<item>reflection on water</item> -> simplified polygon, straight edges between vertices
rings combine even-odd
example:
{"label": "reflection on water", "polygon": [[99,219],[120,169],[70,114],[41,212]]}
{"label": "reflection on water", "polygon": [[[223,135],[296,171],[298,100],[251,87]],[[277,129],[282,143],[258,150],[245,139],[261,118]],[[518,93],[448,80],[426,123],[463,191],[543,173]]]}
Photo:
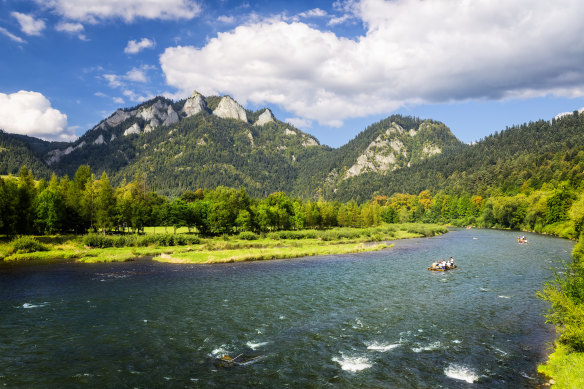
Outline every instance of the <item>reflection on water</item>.
{"label": "reflection on water", "polygon": [[[188,387],[214,388],[262,386],[266,387],[495,388],[535,388],[542,382],[535,370],[554,334],[541,315],[547,307],[534,296],[561,258],[568,259],[572,242],[530,234],[528,245],[517,245],[515,233],[484,230],[458,230],[436,238],[398,241],[394,248],[379,252],[278,261],[215,265],[178,265],[143,262],[111,264],[73,264],[0,268],[0,384],[9,387]],[[240,355],[263,356],[254,363],[225,368],[212,363],[216,357]],[[447,272],[430,272],[425,269],[433,260],[453,256],[460,268]]]}

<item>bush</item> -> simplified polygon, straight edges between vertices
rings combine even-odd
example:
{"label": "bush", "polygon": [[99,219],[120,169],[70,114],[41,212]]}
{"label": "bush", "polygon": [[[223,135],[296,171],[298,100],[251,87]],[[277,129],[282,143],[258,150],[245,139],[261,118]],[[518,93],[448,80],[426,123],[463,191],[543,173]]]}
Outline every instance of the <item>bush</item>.
{"label": "bush", "polygon": [[11,243],[13,252],[18,254],[23,253],[31,253],[41,251],[47,251],[48,249],[47,247],[36,240],[35,238],[27,236],[22,236],[14,239]]}
{"label": "bush", "polygon": [[106,248],[114,246],[114,242],[112,238],[108,236],[105,236],[101,234],[87,234],[83,239],[83,244],[90,247],[95,248]]}
{"label": "bush", "polygon": [[256,240],[258,239],[258,235],[250,231],[243,231],[245,232],[241,232],[238,237],[243,240]]}
{"label": "bush", "polygon": [[584,264],[576,260],[570,264],[566,268],[561,274],[556,274],[555,279],[551,282],[546,283],[544,289],[537,295],[542,299],[551,302],[551,311],[546,316],[548,322],[555,324],[560,334],[559,341],[573,350],[580,352],[584,352]]}
{"label": "bush", "polygon": [[132,235],[110,236],[104,236],[100,234],[88,234],[83,239],[83,244],[90,247],[95,248],[124,247],[143,247],[152,245],[165,247],[179,245],[200,244],[200,240],[197,235],[191,234],[152,234],[141,236]]}

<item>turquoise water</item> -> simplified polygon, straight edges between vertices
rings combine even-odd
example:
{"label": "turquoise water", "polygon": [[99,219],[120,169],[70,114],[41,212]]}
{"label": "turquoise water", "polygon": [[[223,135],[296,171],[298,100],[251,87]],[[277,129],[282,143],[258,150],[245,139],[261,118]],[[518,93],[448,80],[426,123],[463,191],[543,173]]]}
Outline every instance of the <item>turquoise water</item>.
{"label": "turquoise water", "polygon": [[[398,241],[394,247],[381,252],[223,265],[189,265],[161,264],[148,261],[107,264],[70,264],[0,267],[0,385],[12,388],[127,387],[232,388],[535,388],[543,382],[536,372],[537,363],[543,360],[554,334],[541,315],[547,305],[534,297],[560,259],[567,259],[574,243],[549,237],[528,235],[529,245],[516,244],[516,233],[475,229],[453,231],[440,237]],[[234,357],[240,353],[262,357],[249,365],[232,368],[216,368],[212,359],[228,354]],[[425,269],[432,260],[453,256],[460,268],[446,273],[430,272]]]}

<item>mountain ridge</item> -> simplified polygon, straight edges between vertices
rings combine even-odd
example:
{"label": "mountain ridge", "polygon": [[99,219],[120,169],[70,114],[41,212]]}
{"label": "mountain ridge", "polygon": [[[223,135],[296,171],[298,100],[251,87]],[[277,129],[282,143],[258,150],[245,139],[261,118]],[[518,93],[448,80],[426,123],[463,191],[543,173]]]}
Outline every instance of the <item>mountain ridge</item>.
{"label": "mountain ridge", "polygon": [[[490,136],[472,145],[466,145],[456,138],[447,126],[437,121],[398,115],[393,115],[370,125],[343,146],[336,148],[320,145],[317,139],[287,123],[279,121],[268,107],[253,111],[245,109],[229,96],[204,96],[195,90],[190,97],[176,102],[159,96],[132,107],[117,110],[90,129],[74,142],[53,142],[0,132],[0,174],[16,173],[23,163],[35,170],[36,176],[48,178],[52,172],[72,176],[80,165],[89,165],[96,173],[107,172],[114,183],[130,180],[137,174],[146,173],[152,189],[166,195],[179,195],[184,189],[214,188],[220,185],[245,188],[251,196],[263,196],[276,191],[284,191],[303,198],[355,199],[363,201],[377,194],[428,189],[438,190],[447,189],[453,175],[472,175],[478,169],[488,170],[493,156],[506,160],[543,145],[541,138],[548,142],[546,147],[556,150],[560,144],[558,139],[548,133],[551,127],[574,119],[575,115],[565,115],[540,125],[542,133],[534,137],[522,127],[508,129],[495,136]],[[505,149],[507,154],[484,152],[490,147]],[[514,134],[521,132],[528,139],[519,142]],[[582,142],[572,133],[570,143],[577,145]],[[513,145],[506,145],[506,139],[513,139]],[[475,155],[481,155],[483,160],[476,159]],[[446,184],[437,184],[441,179]]]}

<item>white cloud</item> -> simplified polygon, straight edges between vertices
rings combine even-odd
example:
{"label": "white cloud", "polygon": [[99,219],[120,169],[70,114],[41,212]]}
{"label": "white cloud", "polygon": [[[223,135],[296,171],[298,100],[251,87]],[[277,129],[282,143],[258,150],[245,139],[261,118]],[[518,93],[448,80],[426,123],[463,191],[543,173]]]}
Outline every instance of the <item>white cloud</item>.
{"label": "white cloud", "polygon": [[143,65],[138,68],[133,68],[124,74],[123,75],[111,74],[104,74],[103,78],[108,81],[108,85],[112,88],[117,88],[124,87],[127,82],[145,83],[149,81],[149,78],[147,74],[148,71],[154,69],[154,67],[150,65]]}
{"label": "white cloud", "polygon": [[233,16],[220,15],[217,19],[219,22],[227,24],[233,24],[235,21],[235,17]]}
{"label": "white cloud", "polygon": [[87,40],[87,38],[84,34],[84,27],[81,23],[63,22],[59,22],[55,28],[57,31],[64,32],[71,34],[76,34],[80,40]]}
{"label": "white cloud", "polygon": [[379,0],[335,2],[336,10],[359,17],[366,31],[363,36],[349,39],[299,23],[287,23],[281,20],[251,22],[211,39],[202,47],[180,46],[167,48],[159,59],[168,84],[180,90],[186,97],[194,88],[204,94],[229,94],[242,103],[277,104],[300,118],[319,121],[323,125],[339,126],[344,119],[391,112],[403,105],[476,99],[497,99],[551,95],[582,96],[584,89],[584,22],[584,2],[577,0],[558,0],[551,6],[548,0],[487,0],[465,1],[437,0],[430,1],[412,0],[389,1]]}
{"label": "white cloud", "polygon": [[150,93],[144,94],[139,94],[132,90],[127,89],[122,92],[124,96],[125,96],[129,99],[134,102],[142,102],[153,99],[155,97],[157,97],[155,95]]}
{"label": "white cloud", "polygon": [[110,87],[115,88],[121,87],[123,85],[121,76],[114,74],[104,74],[103,77],[107,80]]}
{"label": "white cloud", "polygon": [[38,92],[22,90],[12,94],[6,94],[0,93],[0,128],[8,132],[21,134],[38,137],[49,140],[69,140],[76,139],[72,129],[67,128],[67,116],[56,109],[52,108],[50,102],[45,96]]}
{"label": "white cloud", "polygon": [[36,0],[40,5],[53,10],[58,14],[70,20],[81,21],[96,23],[101,20],[116,18],[122,19],[126,22],[131,22],[139,18],[150,19],[175,20],[182,19],[192,19],[201,13],[201,6],[195,0],[150,0],[146,1],[126,0]]}
{"label": "white cloud", "polygon": [[322,17],[327,16],[327,12],[319,8],[315,8],[308,11],[303,12],[298,14],[298,16],[305,18],[318,17]]}
{"label": "white cloud", "polygon": [[[557,114],[554,118],[555,119],[559,119],[566,116],[572,115],[575,111],[571,111],[573,112],[565,112]],[[575,110],[579,113],[577,114],[583,114],[584,112],[584,107],[583,107],[578,110]]]}
{"label": "white cloud", "polygon": [[291,124],[297,128],[304,129],[311,128],[312,126],[312,121],[307,119],[294,117],[295,118],[286,118],[284,121]]}
{"label": "white cloud", "polygon": [[134,40],[130,40],[124,50],[125,54],[135,54],[147,48],[151,48],[155,47],[155,42],[147,38],[143,38],[139,41]]}
{"label": "white cloud", "polygon": [[16,18],[21,28],[22,32],[28,35],[41,36],[41,31],[45,29],[45,21],[38,19],[38,20],[29,15],[17,12],[12,12],[11,15]]}
{"label": "white cloud", "polygon": [[132,68],[131,70],[126,73],[125,79],[136,82],[142,82],[144,83],[148,81],[148,78],[145,72],[146,72],[147,68],[137,69],[139,68]]}
{"label": "white cloud", "polygon": [[27,42],[23,39],[13,34],[4,28],[2,27],[0,27],[0,33],[6,36],[12,40],[19,43],[25,43]]}
{"label": "white cloud", "polygon": [[336,17],[332,17],[327,23],[328,26],[333,26],[344,23],[345,22],[353,18],[353,16],[349,14],[344,14],[344,15]]}

